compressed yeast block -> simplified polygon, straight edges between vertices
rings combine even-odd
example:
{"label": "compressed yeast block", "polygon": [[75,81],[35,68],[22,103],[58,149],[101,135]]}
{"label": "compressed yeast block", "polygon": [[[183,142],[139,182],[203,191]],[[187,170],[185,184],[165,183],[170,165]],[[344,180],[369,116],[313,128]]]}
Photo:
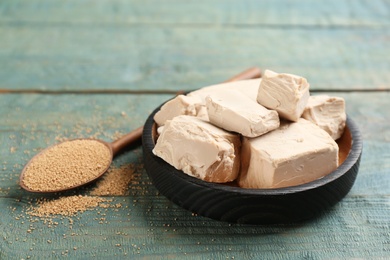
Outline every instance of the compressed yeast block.
{"label": "compressed yeast block", "polygon": [[293,121],[298,121],[302,114],[305,108],[310,95],[309,90],[309,84],[305,78],[290,74],[280,73],[276,73],[270,70],[266,70],[263,77],[258,91],[257,102],[267,108],[276,110],[279,114],[280,117]]}
{"label": "compressed yeast block", "polygon": [[302,117],[308,120],[317,125],[324,130],[336,141],[343,134],[346,123],[345,102],[343,98],[339,97],[331,97],[327,95],[319,95],[317,96],[310,96],[308,102],[304,111]]}
{"label": "compressed yeast block", "polygon": [[206,106],[210,123],[229,131],[233,131],[241,134],[247,137],[256,137],[278,128],[280,123],[278,114],[276,111],[267,109],[237,90],[222,90],[217,93],[212,93],[206,97]]}
{"label": "compressed yeast block", "polygon": [[314,124],[302,118],[295,122],[283,121],[278,129],[256,138],[245,138],[242,142],[241,159],[241,170],[239,180],[239,186],[245,188],[277,188],[294,186],[309,182],[320,178],[334,171],[338,166],[338,145],[326,132]]}
{"label": "compressed yeast block", "polygon": [[164,126],[153,150],[154,154],[173,166],[187,174],[206,181],[221,183],[233,181],[237,178],[240,166],[240,149],[241,143],[239,135],[227,132],[207,122],[196,117],[182,115],[167,121]]}

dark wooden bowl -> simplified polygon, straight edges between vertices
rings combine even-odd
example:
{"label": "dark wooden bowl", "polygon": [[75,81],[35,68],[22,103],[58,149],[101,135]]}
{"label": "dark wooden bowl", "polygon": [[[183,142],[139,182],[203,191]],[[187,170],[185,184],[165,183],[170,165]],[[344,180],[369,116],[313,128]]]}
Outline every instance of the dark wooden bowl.
{"label": "dark wooden bowl", "polygon": [[274,189],[246,189],[238,187],[235,183],[223,184],[206,182],[188,175],[176,169],[152,153],[155,144],[156,134],[156,128],[153,116],[161,108],[159,107],[149,116],[144,126],[142,139],[144,162],[147,173],[157,189],[170,200],[180,206],[192,212],[202,216],[218,220],[236,223],[259,224],[292,223],[310,219],[322,213],[326,209],[332,206],[342,199],[350,190],[353,185],[357,175],[362,151],[362,138],[356,125],[351,118],[347,116],[347,124],[344,134],[338,141],[340,149],[340,166],[330,174],[320,179],[301,185],[290,187]]}

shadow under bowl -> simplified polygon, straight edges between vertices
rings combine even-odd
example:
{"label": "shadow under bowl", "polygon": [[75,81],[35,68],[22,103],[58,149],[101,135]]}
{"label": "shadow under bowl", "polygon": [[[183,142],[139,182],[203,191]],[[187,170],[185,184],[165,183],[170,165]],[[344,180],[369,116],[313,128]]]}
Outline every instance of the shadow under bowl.
{"label": "shadow under bowl", "polygon": [[305,184],[289,187],[273,189],[247,189],[238,187],[235,183],[223,184],[206,182],[183,173],[152,153],[156,139],[156,125],[153,119],[154,115],[160,108],[159,106],[148,118],[144,126],[142,141],[144,162],[147,173],[155,187],[165,196],[174,203],[196,214],[213,219],[234,223],[257,224],[274,224],[298,222],[310,219],[319,215],[342,199],[351,189],[357,176],[362,150],[362,138],[357,126],[348,115],[344,135],[338,140],[340,165],[337,169],[324,177]]}

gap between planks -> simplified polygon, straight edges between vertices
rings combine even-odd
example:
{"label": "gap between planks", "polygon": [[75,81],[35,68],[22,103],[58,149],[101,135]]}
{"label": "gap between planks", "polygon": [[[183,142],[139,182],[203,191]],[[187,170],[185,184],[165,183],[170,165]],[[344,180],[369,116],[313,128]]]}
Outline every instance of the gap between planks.
{"label": "gap between planks", "polygon": [[4,26],[13,26],[17,27],[21,26],[40,27],[83,27],[97,27],[102,28],[115,26],[116,28],[120,27],[124,27],[128,28],[129,26],[149,28],[163,28],[167,27],[172,28],[213,28],[211,27],[238,28],[242,29],[246,28],[250,29],[254,28],[263,29],[276,29],[289,30],[293,29],[312,30],[326,30],[330,29],[333,30],[337,29],[358,30],[364,29],[385,30],[389,28],[389,25],[385,24],[311,24],[306,24],[300,23],[294,24],[280,23],[282,24],[274,23],[263,23],[259,22],[255,23],[228,23],[224,22],[220,23],[206,22],[195,23],[185,22],[178,23],[166,22],[129,22],[93,23],[83,23],[61,22],[52,22],[48,23],[44,21],[33,21],[29,20],[21,21],[1,21]]}
{"label": "gap between planks", "polygon": [[170,90],[123,90],[119,89],[103,90],[99,89],[77,90],[40,90],[20,89],[16,90],[8,89],[0,89],[0,94],[46,94],[50,95],[71,94],[79,94],[83,95],[88,94],[151,94],[149,95],[158,94],[172,94],[177,95],[186,93],[188,91],[182,90],[176,90],[178,91]]}

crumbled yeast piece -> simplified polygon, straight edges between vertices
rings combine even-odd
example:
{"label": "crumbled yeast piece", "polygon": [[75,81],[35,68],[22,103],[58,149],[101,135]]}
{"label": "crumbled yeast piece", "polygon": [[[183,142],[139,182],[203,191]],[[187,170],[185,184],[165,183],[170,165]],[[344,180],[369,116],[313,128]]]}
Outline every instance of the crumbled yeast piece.
{"label": "crumbled yeast piece", "polygon": [[161,158],[176,168],[191,176],[207,181],[220,183],[232,181],[236,179],[240,168],[240,135],[227,132],[207,122],[195,117],[185,116],[178,116],[166,122],[161,134],[157,140],[153,153]]}
{"label": "crumbled yeast piece", "polygon": [[304,110],[309,97],[309,84],[305,78],[290,74],[280,73],[276,73],[267,69],[265,72],[258,91],[257,102],[267,108],[276,110],[279,113],[280,117],[293,121],[298,121]]}
{"label": "crumbled yeast piece", "polygon": [[241,169],[239,181],[239,185],[244,188],[276,188],[293,186],[309,182],[322,177],[330,173],[338,167],[338,145],[326,132],[314,124],[302,118],[295,122],[284,121],[279,128],[271,132],[256,138],[243,138],[241,154],[242,153]]}
{"label": "crumbled yeast piece", "polygon": [[317,96],[310,96],[308,102],[304,111],[302,117],[308,120],[317,125],[324,130],[336,141],[343,134],[346,123],[345,102],[343,98],[339,97],[331,97],[327,95],[319,95]]}
{"label": "crumbled yeast piece", "polygon": [[219,93],[226,90],[235,90],[239,91],[248,97],[255,101],[256,101],[256,98],[261,79],[251,79],[249,80],[245,80],[226,83],[219,84],[201,88],[195,91],[191,92],[186,95],[179,95],[164,104],[159,111],[155,114],[154,119],[156,123],[160,126],[164,125],[166,121],[180,115],[186,115],[195,116],[207,121],[208,121],[208,116],[206,108],[206,103],[205,98],[209,95],[213,93]]}

